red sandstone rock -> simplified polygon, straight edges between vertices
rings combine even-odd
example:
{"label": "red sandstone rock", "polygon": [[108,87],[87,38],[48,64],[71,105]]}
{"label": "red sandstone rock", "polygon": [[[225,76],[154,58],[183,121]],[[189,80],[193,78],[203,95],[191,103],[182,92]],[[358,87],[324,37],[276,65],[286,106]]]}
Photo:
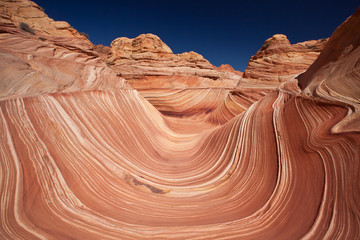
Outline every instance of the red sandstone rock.
{"label": "red sandstone rock", "polygon": [[[253,90],[247,82],[254,82],[265,89],[271,89],[277,87],[281,82],[292,79],[309,67],[319,54],[327,40],[309,41],[291,45],[286,36],[278,34],[267,40],[257,54],[252,57],[242,79],[242,73],[233,69],[230,65],[223,65],[218,68],[213,66],[199,54],[192,52],[180,54],[173,54],[170,48],[156,36],[152,34],[144,34],[134,39],[120,38],[113,41],[111,53],[108,60],[109,66],[125,79],[159,110],[166,114],[179,116],[209,113],[218,108],[224,108],[227,102],[236,100],[235,105],[242,105],[237,110],[233,109],[232,117],[241,112],[269,91],[260,89],[256,85]],[[231,96],[248,96],[242,92],[245,87],[245,92],[250,91],[255,98],[234,98],[227,94],[231,91]],[[203,88],[211,89],[212,93],[205,98],[206,92]],[[229,115],[220,121],[218,115],[216,118],[221,122],[229,120]],[[203,116],[213,120],[214,116]],[[208,103],[208,99],[216,100]],[[186,83],[182,80],[186,77]]]}
{"label": "red sandstone rock", "polygon": [[56,37],[81,38],[83,43],[81,44],[91,46],[91,41],[83,41],[87,39],[77,31],[70,26],[67,22],[61,21],[55,21],[51,19],[44,13],[43,9],[33,2],[32,1],[14,0],[0,2],[1,14],[1,23],[4,24],[19,26],[21,22],[28,25],[35,33],[43,37],[50,36]]}
{"label": "red sandstone rock", "polygon": [[244,74],[240,71],[234,70],[234,69],[231,65],[227,64],[223,64],[220,66],[215,68],[219,71],[228,72],[235,73],[242,76]]}
{"label": "red sandstone rock", "polygon": [[199,54],[192,51],[180,54],[173,54],[170,48],[155,35],[151,34],[143,34],[133,39],[130,39],[123,37],[115,39],[111,44],[111,53],[108,60],[108,65],[131,83],[134,81],[141,81],[142,76],[171,76],[175,75],[184,76],[193,76],[215,80],[220,80],[224,86],[235,86],[239,80],[239,76],[233,74],[226,78],[222,72],[216,71],[215,67],[211,64]]}
{"label": "red sandstone rock", "polygon": [[[327,40],[325,39],[317,40],[313,40],[291,45],[289,41],[285,35],[277,34],[266,40],[260,50],[250,60],[247,68],[238,83],[236,88],[232,89],[224,101],[207,117],[207,121],[214,123],[225,123],[242,112],[246,111],[247,108],[277,87],[283,82],[292,79],[307,69],[318,56]],[[231,66],[220,66],[217,70],[231,72]]]}
{"label": "red sandstone rock", "polygon": [[173,54],[170,48],[156,36],[152,34],[143,34],[133,39],[123,37],[115,39],[111,45],[111,53],[108,59],[108,64],[120,76],[124,78],[161,112],[169,115],[184,116],[206,114],[212,111],[222,103],[228,94],[230,89],[233,89],[238,83],[242,75],[233,70],[218,70],[201,55],[192,51],[180,54]]}
{"label": "red sandstone rock", "polygon": [[51,19],[34,3],[30,1],[16,0],[17,1],[1,2],[0,41],[1,60],[0,65],[0,99],[5,99],[19,97],[26,97],[45,93],[82,91],[100,89],[107,89],[122,88],[126,87],[125,80],[120,78],[110,69],[106,65],[93,50],[93,44],[74,29],[70,28],[66,22],[55,22]]}
{"label": "red sandstone rock", "polygon": [[106,62],[111,50],[110,47],[102,45],[103,44],[98,44],[100,45],[94,45],[94,50],[98,53],[100,58],[104,61]]}
{"label": "red sandstone rock", "polygon": [[268,81],[280,83],[292,79],[304,71],[313,63],[320,53],[327,41],[326,39],[314,40],[304,42],[291,45],[286,36],[281,34],[277,34],[266,40],[258,52],[250,58],[248,65],[244,73],[244,78],[260,81]]}
{"label": "red sandstone rock", "polygon": [[329,41],[325,46],[323,51],[311,67],[303,74],[299,76],[299,82],[304,94],[318,98],[325,99],[332,102],[336,102],[350,106],[348,116],[339,123],[332,129],[334,132],[353,131],[360,131],[360,103],[359,99],[360,93],[360,66],[359,62],[360,50],[360,9],[356,13],[335,30]]}
{"label": "red sandstone rock", "polygon": [[[255,95],[265,86],[274,87],[270,84],[257,85],[254,81],[241,79],[237,87],[238,93],[229,94],[237,100],[225,102],[228,112],[212,112],[215,125],[196,116],[185,119],[165,117],[135,90],[125,87],[124,79],[113,77],[113,71],[96,55],[91,55],[92,51],[80,46],[87,46],[88,40],[81,38],[58,38],[49,36],[44,47],[38,47],[37,38],[42,31],[37,30],[35,35],[21,31],[13,24],[2,24],[0,37],[1,77],[6,84],[0,89],[18,89],[8,94],[3,90],[0,102],[0,190],[1,205],[0,222],[0,238],[6,239],[359,239],[360,197],[359,181],[360,135],[358,131],[342,131],[340,135],[331,133],[332,128],[343,121],[357,104],[355,96],[359,96],[357,81],[360,36],[357,32],[360,14],[360,10],[336,30],[317,63],[298,79],[303,90],[299,88],[296,79],[290,80],[249,106],[245,112],[236,115],[237,107],[235,103],[242,103],[255,96],[250,91],[257,88]],[[96,77],[82,77],[76,72],[80,69],[93,69]],[[30,3],[26,0],[1,4],[13,6]],[[333,83],[338,77],[346,86],[337,88]],[[174,84],[193,80],[182,76]],[[40,83],[54,85],[52,89],[38,87]],[[62,81],[70,82],[69,89],[61,88]],[[329,94],[320,92],[327,86]]]}

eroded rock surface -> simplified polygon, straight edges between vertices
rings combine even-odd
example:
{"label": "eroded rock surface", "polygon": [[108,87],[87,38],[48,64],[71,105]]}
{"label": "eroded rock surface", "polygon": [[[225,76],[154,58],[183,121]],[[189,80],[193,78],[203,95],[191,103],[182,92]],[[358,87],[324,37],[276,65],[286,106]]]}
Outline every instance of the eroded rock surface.
{"label": "eroded rock surface", "polygon": [[97,45],[94,45],[94,49],[99,55],[101,59],[105,62],[106,62],[108,58],[108,54],[109,55],[111,50],[109,46],[105,46],[101,44]]}
{"label": "eroded rock surface", "polygon": [[335,30],[331,38],[321,54],[314,64],[303,74],[299,78],[299,84],[302,89],[304,94],[317,98],[325,99],[332,102],[338,102],[341,104],[346,104],[350,109],[347,117],[333,128],[333,132],[352,131],[360,131],[360,125],[360,62],[359,58],[360,54],[360,13],[358,10],[352,17],[348,19],[340,26]]}
{"label": "eroded rock surface", "polygon": [[[335,31],[316,64],[300,77],[286,82],[275,90],[262,90],[267,84],[261,85],[242,79],[236,88],[248,97],[234,94],[228,96],[244,100],[227,101],[224,108],[217,108],[210,114],[213,118],[206,121],[202,118],[172,119],[163,115],[135,90],[130,87],[92,51],[87,39],[75,36],[62,37],[47,35],[46,41],[39,40],[39,36],[45,36],[41,29],[35,29],[35,34],[20,30],[7,14],[8,23],[0,25],[0,74],[2,79],[0,107],[0,195],[1,203],[0,239],[301,239],[360,239],[360,173],[360,131],[345,124],[334,133],[333,128],[344,121],[358,105],[356,96],[360,96],[358,85],[359,36],[360,9]],[[263,96],[260,100],[245,106],[228,104],[259,97],[250,91],[258,87]],[[36,5],[28,1],[2,2],[2,6],[14,7],[29,4],[37,10]],[[173,84],[190,81],[190,76],[182,75]],[[347,86],[338,87],[333,83],[338,79]],[[353,118],[355,126],[360,123],[358,118]],[[220,109],[230,110],[221,114]],[[186,104],[180,100],[175,104]]]}
{"label": "eroded rock surface", "polygon": [[0,48],[1,52],[0,73],[1,80],[0,85],[0,99],[5,99],[19,97],[26,97],[46,93],[83,91],[90,90],[123,88],[127,86],[124,79],[117,77],[115,73],[99,58],[97,53],[93,49],[93,44],[74,29],[73,30],[67,22],[56,22],[46,16],[40,7],[30,1],[17,0],[15,1],[4,1],[0,3],[1,11],[0,32]]}
{"label": "eroded rock surface", "polygon": [[280,83],[292,79],[307,69],[316,59],[322,50],[328,39],[313,40],[295,44],[291,44],[285,35],[277,34],[266,40],[262,46],[256,54],[250,58],[248,65],[244,73],[244,77],[256,81],[267,81]]}
{"label": "eroded rock surface", "polygon": [[161,112],[170,115],[181,116],[204,115],[212,111],[220,105],[226,98],[230,90],[234,88],[238,83],[242,74],[239,72],[229,68],[218,69],[211,64],[201,55],[192,51],[179,54],[173,54],[172,50],[157,36],[152,34],[143,34],[133,39],[123,37],[115,39],[111,45],[111,51],[107,63],[120,76],[124,78]]}

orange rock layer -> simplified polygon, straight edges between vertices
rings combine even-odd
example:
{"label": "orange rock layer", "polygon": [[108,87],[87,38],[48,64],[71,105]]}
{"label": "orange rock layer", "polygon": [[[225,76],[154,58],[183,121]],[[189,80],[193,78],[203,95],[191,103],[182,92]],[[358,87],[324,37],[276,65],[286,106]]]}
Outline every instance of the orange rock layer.
{"label": "orange rock layer", "polygon": [[[360,133],[345,127],[334,133],[333,127],[342,122],[357,105],[350,96],[360,96],[358,88],[351,87],[357,79],[352,73],[357,72],[355,57],[333,60],[331,53],[325,50],[316,66],[306,74],[326,76],[331,72],[327,64],[343,69],[342,82],[353,83],[332,91],[343,95],[335,100],[324,95],[308,94],[306,88],[317,82],[304,74],[300,80],[301,90],[296,79],[289,80],[275,90],[258,90],[256,94],[266,95],[258,101],[247,106],[227,105],[228,113],[217,113],[217,108],[210,115],[212,119],[195,118],[184,119],[164,116],[135,90],[127,86],[124,79],[117,76],[97,55],[76,46],[86,39],[77,36],[60,39],[51,37],[38,48],[43,31],[37,30],[34,35],[18,29],[15,24],[0,24],[0,50],[2,67],[0,73],[3,80],[0,105],[0,192],[1,204],[0,239],[301,239],[360,239]],[[360,23],[360,9],[338,29],[349,31]],[[251,99],[252,92],[238,86],[237,93],[232,92],[228,97]],[[359,58],[357,42],[360,35],[352,33],[350,42],[354,48],[351,52]],[[33,3],[23,0],[3,3],[12,7],[30,3],[33,8],[38,9]],[[336,33],[327,43],[340,45],[349,39],[338,38]],[[52,86],[43,88],[41,84],[50,82]],[[78,74],[79,68],[89,75]],[[189,80],[185,76],[176,83]],[[175,98],[175,105],[182,105]],[[65,39],[69,45],[61,44]],[[355,116],[355,124],[360,122]],[[243,80],[249,86],[256,87]]]}

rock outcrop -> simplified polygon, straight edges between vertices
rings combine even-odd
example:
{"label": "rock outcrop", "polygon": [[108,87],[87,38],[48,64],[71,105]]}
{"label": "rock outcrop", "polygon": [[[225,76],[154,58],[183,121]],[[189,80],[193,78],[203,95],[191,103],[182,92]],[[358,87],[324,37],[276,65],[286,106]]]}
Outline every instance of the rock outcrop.
{"label": "rock outcrop", "polygon": [[[35,28],[34,34],[20,30],[2,8],[2,17],[6,17],[9,22],[0,24],[0,48],[2,88],[0,104],[0,239],[283,239],[360,239],[360,233],[360,153],[360,132],[355,126],[360,123],[358,118],[352,118],[355,125],[341,124],[358,105],[356,97],[360,95],[358,80],[360,9],[337,29],[312,67],[297,79],[290,80],[273,90],[238,114],[236,105],[229,107],[224,119],[216,109],[211,113],[214,123],[193,118],[166,118],[135,90],[130,87],[91,50],[88,40],[78,36],[58,37]],[[29,12],[39,8],[28,0],[2,1],[2,7],[10,8],[30,4]],[[241,79],[240,87],[256,88],[256,82]],[[47,34],[46,42],[38,39]],[[337,79],[346,85],[337,86]],[[69,87],[62,87],[65,81]],[[250,90],[246,93],[252,97]]]}
{"label": "rock outcrop", "polygon": [[333,128],[333,132],[354,131],[360,131],[360,62],[359,58],[360,54],[360,11],[357,11],[351,18],[347,19],[345,23],[336,29],[328,43],[319,57],[309,69],[303,74],[298,77],[299,81],[299,85],[302,89],[304,94],[317,98],[325,99],[331,102],[337,102],[340,104],[345,104],[349,109],[348,116]]}
{"label": "rock outcrop", "polygon": [[220,66],[215,68],[219,71],[226,72],[235,73],[241,76],[244,74],[241,71],[235,70],[234,69],[231,65],[227,64],[223,64]]}
{"label": "rock outcrop", "polygon": [[234,88],[238,83],[241,77],[241,73],[232,69],[218,69],[211,64],[201,55],[192,51],[174,55],[170,48],[155,35],[151,34],[143,34],[133,39],[123,37],[115,39],[111,44],[111,51],[107,63],[118,75],[126,79],[131,86],[137,90],[151,103],[160,111],[168,115],[182,116],[205,115],[217,108],[226,98],[230,90]]}
{"label": "rock outcrop", "polygon": [[244,77],[256,81],[267,81],[280,83],[292,79],[307,69],[316,59],[322,50],[328,39],[312,40],[291,45],[286,36],[281,34],[277,34],[266,40],[262,46],[256,54],[250,58],[248,65],[244,73]]}
{"label": "rock outcrop", "polygon": [[1,2],[0,29],[1,29],[0,42],[1,59],[0,66],[0,100],[4,99],[20,97],[27,97],[45,93],[63,92],[86,91],[86,90],[123,88],[127,86],[124,79],[117,77],[115,73],[110,69],[106,65],[93,50],[93,44],[74,29],[73,30],[67,22],[56,22],[51,19],[43,12],[41,8],[31,1],[16,0]]}
{"label": "rock outcrop", "polygon": [[42,37],[50,36],[51,37],[67,38],[71,39],[78,38],[82,39],[81,45],[91,47],[92,45],[90,41],[86,41],[86,37],[82,35],[76,30],[71,27],[67,22],[63,21],[55,21],[50,18],[46,15],[41,7],[31,1],[9,0],[5,0],[0,2],[1,14],[1,21],[2,25],[19,26],[23,23],[22,26],[29,26],[27,28],[32,30],[32,34],[36,35],[40,33]]}
{"label": "rock outcrop", "polygon": [[130,39],[125,37],[121,37],[114,40],[111,44],[111,55],[109,56],[108,63],[113,69],[124,77],[128,79],[129,82],[136,81],[144,76],[170,76],[174,75],[189,76],[198,76],[215,80],[220,78],[219,73],[215,71],[214,66],[207,61],[203,56],[194,52],[188,52],[180,54],[173,54],[172,50],[157,36],[152,34],[143,34],[133,39]]}
{"label": "rock outcrop", "polygon": [[94,50],[98,53],[100,58],[105,62],[106,62],[108,58],[108,54],[109,55],[111,50],[109,46],[105,46],[101,44],[97,45],[94,45]]}
{"label": "rock outcrop", "polygon": [[[313,40],[291,45],[286,36],[281,34],[277,34],[266,40],[258,52],[250,59],[247,67],[236,87],[230,91],[226,98],[210,115],[206,117],[206,120],[213,123],[224,123],[228,121],[244,111],[254,103],[278,87],[282,83],[293,79],[306,70],[317,58],[327,41],[327,39]],[[227,69],[227,71],[232,71],[228,66],[218,67],[218,70]]]}

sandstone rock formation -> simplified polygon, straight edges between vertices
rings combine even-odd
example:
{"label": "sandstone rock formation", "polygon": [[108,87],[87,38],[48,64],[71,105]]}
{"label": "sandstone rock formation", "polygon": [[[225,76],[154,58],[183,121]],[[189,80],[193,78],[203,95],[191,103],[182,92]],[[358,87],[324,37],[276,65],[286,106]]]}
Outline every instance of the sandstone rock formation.
{"label": "sandstone rock formation", "polygon": [[226,72],[228,72],[235,73],[241,76],[244,74],[240,71],[234,70],[234,69],[231,65],[227,64],[223,64],[220,66],[215,68],[219,71]]}
{"label": "sandstone rock formation", "polygon": [[111,44],[111,54],[108,60],[108,64],[111,65],[114,70],[129,80],[129,82],[143,76],[165,76],[180,75],[206,77],[215,80],[220,78],[219,74],[214,70],[214,66],[205,59],[201,55],[194,52],[189,52],[181,54],[173,54],[170,48],[155,35],[151,34],[143,34],[133,39],[130,39],[125,37],[121,37],[114,40]]}
{"label": "sandstone rock formation", "polygon": [[[341,124],[358,105],[359,41],[360,9],[334,32],[320,57],[309,70],[297,79],[291,79],[252,104],[240,115],[229,111],[228,121],[215,109],[210,115],[216,123],[199,121],[195,118],[173,119],[165,117],[135,90],[130,87],[91,50],[88,40],[77,36],[60,37],[45,33],[39,28],[32,34],[19,29],[5,10],[1,9],[1,17],[9,20],[0,24],[1,91],[0,112],[0,239],[322,239],[360,239],[360,233],[360,133],[353,125]],[[26,0],[1,2],[6,9],[27,5],[30,12],[40,8]],[[256,83],[242,79],[241,87],[256,88]],[[354,116],[352,124],[359,124],[360,120]],[[345,86],[337,87],[335,81],[341,81]],[[47,35],[46,42],[38,38]],[[237,111],[235,105],[228,109]],[[336,131],[331,130],[340,123]],[[129,71],[135,77],[137,73]]]}
{"label": "sandstone rock formation", "polygon": [[102,45],[103,44],[98,44],[100,45],[94,45],[94,50],[98,53],[100,58],[105,62],[106,62],[108,58],[108,54],[109,55],[111,50],[110,47]]}
{"label": "sandstone rock formation", "polygon": [[223,102],[213,111],[205,117],[205,121],[214,124],[223,124],[229,121],[241,113],[246,111],[250,106],[262,98],[267,94],[275,90],[277,86],[272,84],[255,83],[251,81],[246,81],[246,79],[241,79],[237,87],[230,91]]}
{"label": "sandstone rock formation", "polygon": [[[251,58],[244,74],[235,70],[229,65],[223,65],[216,68],[200,55],[194,52],[179,54],[173,54],[170,48],[156,36],[152,34],[143,34],[134,39],[122,37],[113,41],[107,63],[120,76],[124,78],[161,112],[168,115],[183,116],[200,115],[212,122],[226,122],[241,112],[283,82],[292,79],[307,69],[314,61],[321,51],[327,40],[313,40],[291,45],[285,35],[278,34],[265,41],[258,53]],[[215,108],[217,113],[210,114]]]}
{"label": "sandstone rock formation", "polygon": [[[289,41],[285,35],[277,34],[267,40],[256,54],[252,56],[244,73],[238,83],[236,88],[232,89],[224,101],[206,118],[208,122],[217,123],[224,123],[228,121],[245,110],[268,93],[277,88],[283,82],[293,79],[308,68],[315,60],[320,53],[323,47],[326,43],[328,39],[313,40],[291,45]],[[230,70],[229,67],[221,67]]]}
{"label": "sandstone rock formation", "polygon": [[[0,100],[17,97],[26,97],[44,93],[61,92],[68,92],[90,90],[122,88],[126,86],[124,79],[121,79],[110,69],[106,65],[93,50],[93,45],[90,41],[73,29],[65,22],[56,22],[52,20],[34,3],[30,1],[14,1],[4,1],[0,3],[1,10],[0,21],[1,34],[0,37],[0,48],[1,52],[0,73],[1,79],[0,86]],[[26,26],[29,30],[22,29],[21,25]]]}
{"label": "sandstone rock formation", "polygon": [[325,99],[331,102],[337,102],[340,104],[344,104],[349,108],[349,112],[346,118],[336,125],[333,129],[334,132],[350,131],[360,131],[360,83],[359,79],[360,73],[360,62],[359,58],[360,52],[360,37],[360,13],[358,10],[351,18],[347,19],[345,23],[336,29],[329,42],[324,48],[323,52],[312,66],[303,74],[299,78],[299,84],[305,94],[313,97]]}
{"label": "sandstone rock formation", "polygon": [[70,26],[67,22],[61,21],[55,21],[51,19],[44,13],[43,9],[33,2],[29,1],[11,0],[4,0],[0,2],[1,14],[1,23],[4,25],[12,25],[19,26],[21,22],[27,24],[29,28],[33,30],[35,34],[41,34],[42,37],[48,36],[53,37],[57,37],[62,38],[63,41],[65,37],[72,39],[75,37],[82,39],[81,44],[85,46],[90,46],[92,45],[90,41],[86,41],[86,38],[77,31]]}
{"label": "sandstone rock formation", "polygon": [[320,53],[323,47],[326,43],[328,39],[312,40],[291,45],[286,36],[281,34],[277,34],[266,40],[262,46],[256,54],[252,56],[244,73],[244,78],[248,78],[253,80],[262,81],[278,82],[279,83],[292,79],[304,71],[313,63]]}
{"label": "sandstone rock formation", "polygon": [[243,74],[228,67],[218,69],[211,64],[201,55],[192,51],[174,55],[170,48],[155,35],[151,34],[143,34],[133,39],[123,37],[115,39],[111,45],[111,51],[107,63],[118,75],[124,78],[129,82],[131,86],[137,90],[160,111],[168,115],[185,116],[206,114],[212,111],[222,103],[228,94],[230,89],[234,89]]}

